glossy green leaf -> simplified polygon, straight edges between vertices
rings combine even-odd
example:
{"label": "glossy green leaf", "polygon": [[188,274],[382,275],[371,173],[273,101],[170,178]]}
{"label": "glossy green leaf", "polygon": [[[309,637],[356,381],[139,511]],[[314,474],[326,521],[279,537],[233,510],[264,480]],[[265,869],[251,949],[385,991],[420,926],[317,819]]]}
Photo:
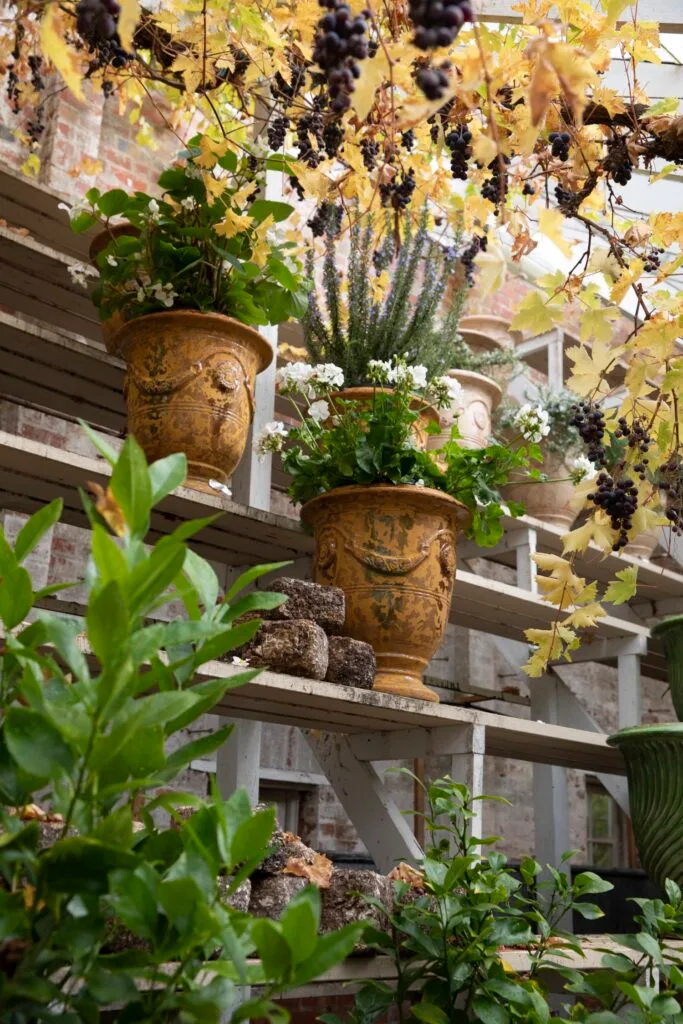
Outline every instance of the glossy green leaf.
{"label": "glossy green leaf", "polygon": [[63,502],[62,498],[57,498],[34,513],[21,529],[15,543],[15,555],[18,562],[22,562],[35,548],[45,534],[60,518],[63,507]]}
{"label": "glossy green leaf", "polygon": [[59,731],[48,717],[30,708],[12,707],[7,712],[4,724],[4,735],[7,748],[18,766],[26,773],[44,778],[48,778],[60,768],[69,771],[73,765],[73,756],[71,750]]}
{"label": "glossy green leaf", "polygon": [[144,453],[133,437],[129,435],[113,468],[110,485],[112,493],[123,510],[128,527],[132,534],[142,537],[147,533],[149,522],[149,515],[152,503],[152,493],[147,463]]}

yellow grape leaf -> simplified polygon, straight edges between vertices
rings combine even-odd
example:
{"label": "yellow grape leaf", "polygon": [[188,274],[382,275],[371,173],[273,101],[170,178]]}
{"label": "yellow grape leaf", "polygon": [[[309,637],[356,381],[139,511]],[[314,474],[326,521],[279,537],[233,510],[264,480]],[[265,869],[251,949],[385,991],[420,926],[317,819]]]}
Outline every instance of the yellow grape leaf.
{"label": "yellow grape leaf", "polygon": [[57,69],[70,91],[80,100],[85,100],[82,86],[81,71],[81,61],[77,54],[65,41],[67,26],[66,19],[57,3],[48,3],[41,21],[40,33],[42,56]]}
{"label": "yellow grape leaf", "polygon": [[557,305],[547,302],[539,292],[534,290],[529,292],[518,306],[510,326],[512,330],[528,331],[532,335],[541,334],[562,323],[565,315],[564,310]]}
{"label": "yellow grape leaf", "polygon": [[598,602],[593,602],[575,609],[564,621],[564,625],[568,625],[578,629],[585,628],[594,628],[597,624],[597,620],[602,617],[606,617],[606,613]]}
{"label": "yellow grape leaf", "polygon": [[497,157],[498,149],[496,142],[487,135],[483,133],[475,138],[472,148],[475,159],[486,167]]}
{"label": "yellow grape leaf", "polygon": [[248,213],[239,214],[231,209],[227,209],[224,220],[217,224],[215,228],[216,233],[229,239],[247,229],[254,220]]}
{"label": "yellow grape leaf", "polygon": [[644,269],[644,265],[643,261],[635,258],[627,269],[623,270],[619,278],[613,286],[610,293],[611,300],[618,304],[622,301],[632,285],[638,281],[642,274]]}
{"label": "yellow grape leaf", "polygon": [[373,58],[363,61],[361,67],[361,74],[351,98],[352,105],[360,121],[365,121],[374,103],[377,90],[380,86],[389,76],[389,65],[384,51],[381,46]]}
{"label": "yellow grape leaf", "polygon": [[41,163],[40,159],[36,153],[31,153],[24,162],[21,168],[21,172],[28,177],[37,177],[40,171]]}
{"label": "yellow grape leaf", "polygon": [[139,0],[121,0],[118,22],[118,31],[120,38],[121,46],[128,51],[133,51],[133,37],[140,17]]}
{"label": "yellow grape leaf", "polygon": [[[597,581],[594,581],[587,585],[584,585],[580,591],[576,594],[575,601],[576,604],[581,606],[589,604],[597,599]],[[586,583],[582,578],[576,577],[582,585]]]}
{"label": "yellow grape leaf", "polygon": [[596,340],[590,350],[582,346],[574,346],[565,352],[574,365],[568,382],[568,386],[582,396],[595,391],[602,393],[609,391],[609,386],[603,375],[608,368],[614,363],[614,354],[607,344]]}
{"label": "yellow grape leaf", "polygon": [[565,218],[559,210],[555,208],[549,208],[540,210],[539,219],[539,229],[562,253],[565,257],[570,258],[575,243],[571,242],[565,238],[562,230],[565,222]]}
{"label": "yellow grape leaf", "polygon": [[615,573],[617,580],[611,581],[604,593],[603,600],[615,605],[620,605],[625,603],[635,596],[637,586],[638,566],[631,566]]}
{"label": "yellow grape leaf", "polygon": [[570,651],[576,649],[579,645],[578,637],[572,629],[558,623],[550,630],[532,629],[525,630],[525,636],[530,643],[538,647],[522,670],[528,675],[537,678],[546,673],[549,661],[556,661],[563,657],[567,660],[571,661]]}
{"label": "yellow grape leaf", "polygon": [[604,342],[610,341],[613,334],[613,323],[620,318],[620,312],[616,306],[601,306],[597,308],[587,309],[582,313],[580,323],[580,339],[583,343],[594,339]]}
{"label": "yellow grape leaf", "polygon": [[535,553],[531,556],[538,568],[545,572],[550,572],[567,576],[572,573],[572,568],[570,563],[561,556],[547,553]]}
{"label": "yellow grape leaf", "polygon": [[501,244],[496,240],[491,238],[486,251],[478,253],[477,260],[477,294],[479,298],[484,298],[501,290],[505,283],[507,262]]}

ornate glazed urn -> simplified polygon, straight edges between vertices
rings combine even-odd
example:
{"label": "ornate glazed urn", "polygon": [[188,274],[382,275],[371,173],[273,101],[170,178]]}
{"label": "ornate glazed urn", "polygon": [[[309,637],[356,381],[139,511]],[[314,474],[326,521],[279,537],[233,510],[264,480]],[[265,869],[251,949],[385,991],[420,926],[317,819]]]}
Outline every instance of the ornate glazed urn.
{"label": "ornate glazed urn", "polygon": [[568,531],[577,515],[577,511],[572,502],[575,494],[575,487],[570,478],[570,469],[566,464],[563,456],[549,451],[545,441],[540,441],[540,447],[544,457],[542,465],[538,467],[549,478],[549,482],[541,482],[515,483],[514,473],[510,477],[511,482],[503,488],[503,494],[506,500],[524,503],[527,515]]}
{"label": "ornate glazed urn", "polygon": [[456,567],[456,533],[468,524],[469,512],[461,503],[440,491],[412,486],[377,485],[336,488],[309,501],[302,509],[302,521],[312,527],[315,536],[314,577],[317,583],[339,586],[346,596],[345,634],[373,645],[378,660],[374,690],[436,702],[439,698],[421,680],[429,662],[438,649],[449,617]]}
{"label": "ornate glazed urn", "polygon": [[116,334],[116,348],[127,363],[125,392],[128,408],[128,428],[142,446],[149,462],[176,452],[185,452],[188,462],[187,485],[208,489],[210,480],[226,485],[244,453],[249,426],[253,418],[255,376],[271,363],[272,348],[257,330],[220,314],[181,310],[164,313],[155,313],[128,321]]}
{"label": "ornate glazed urn", "polygon": [[486,447],[491,436],[492,428],[492,413],[500,401],[502,394],[501,387],[492,379],[482,374],[466,370],[449,370],[448,376],[458,381],[462,388],[462,400],[441,414],[442,432],[428,437],[428,448],[432,450],[442,447],[450,438],[451,428],[457,416],[458,429],[460,434],[459,444],[464,448],[479,449]]}

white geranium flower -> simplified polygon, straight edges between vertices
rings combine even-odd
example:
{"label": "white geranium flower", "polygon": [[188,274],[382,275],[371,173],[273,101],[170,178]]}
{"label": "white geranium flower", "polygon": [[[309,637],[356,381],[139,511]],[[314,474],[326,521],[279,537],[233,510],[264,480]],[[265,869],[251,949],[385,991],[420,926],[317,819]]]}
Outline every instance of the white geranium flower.
{"label": "white geranium flower", "polygon": [[254,448],[258,455],[263,457],[269,452],[281,452],[288,434],[288,430],[285,424],[279,421],[272,421],[265,424],[264,428],[254,441]]}
{"label": "white geranium flower", "polygon": [[97,270],[88,264],[80,263],[77,263],[68,265],[67,269],[73,283],[85,288],[87,285],[87,279],[99,276]]}
{"label": "white geranium flower", "polygon": [[155,221],[159,219],[160,213],[160,207],[158,201],[155,199],[151,199],[148,204],[148,211],[151,219]]}
{"label": "white geranium flower", "polygon": [[571,477],[573,482],[577,484],[585,480],[592,480],[597,474],[597,469],[591,461],[583,454],[574,459],[571,469]]}
{"label": "white geranium flower", "polygon": [[333,363],[327,363],[323,364],[318,364],[313,367],[312,382],[329,387],[331,389],[339,389],[343,387],[344,383],[344,374],[342,369]]}
{"label": "white geranium flower", "polygon": [[514,418],[513,423],[520,431],[525,440],[535,443],[539,442],[550,433],[550,424],[548,412],[540,405],[535,407],[527,403],[519,409]]}
{"label": "white geranium flower", "polygon": [[419,487],[425,487],[425,483],[424,479],[421,478],[416,481],[414,486]]}
{"label": "white geranium flower", "polygon": [[321,399],[312,403],[308,410],[308,415],[317,424],[321,424],[330,417],[330,409],[329,405],[325,400]]}
{"label": "white geranium flower", "polygon": [[311,365],[303,362],[294,362],[280,368],[276,374],[276,384],[282,394],[299,393],[310,399],[315,397],[315,390],[310,384],[315,370]]}
{"label": "white geranium flower", "polygon": [[154,298],[168,308],[173,307],[174,301],[178,294],[173,288],[170,283],[164,284],[157,282],[152,285],[151,290]]}
{"label": "white geranium flower", "polygon": [[233,654],[232,661],[232,665],[242,667],[248,667],[250,663],[248,659],[243,658]]}
{"label": "white geranium flower", "polygon": [[112,254],[108,254],[106,260],[106,261],[110,266],[114,267],[118,267],[118,261]]}
{"label": "white geranium flower", "polygon": [[90,202],[84,199],[71,206],[64,202],[60,202],[57,208],[61,210],[65,210],[68,214],[70,221],[72,221],[77,218],[80,214],[92,212],[92,208]]}
{"label": "white geranium flower", "polygon": [[412,389],[424,389],[427,385],[427,368],[422,365],[409,366],[400,362],[391,368],[388,377],[390,383],[394,383],[399,386],[405,386]]}
{"label": "white geranium flower", "polygon": [[392,364],[387,361],[373,359],[368,361],[367,367],[368,377],[373,383],[380,384],[385,384],[389,382],[389,376],[393,369]]}
{"label": "white geranium flower", "polygon": [[435,402],[439,408],[454,407],[458,411],[461,409],[463,400],[463,390],[461,384],[454,378],[447,376],[442,376],[432,380],[429,384],[429,394],[434,397]]}
{"label": "white geranium flower", "polygon": [[181,207],[189,211],[195,210],[198,204],[194,196],[190,196],[183,198],[180,202]]}

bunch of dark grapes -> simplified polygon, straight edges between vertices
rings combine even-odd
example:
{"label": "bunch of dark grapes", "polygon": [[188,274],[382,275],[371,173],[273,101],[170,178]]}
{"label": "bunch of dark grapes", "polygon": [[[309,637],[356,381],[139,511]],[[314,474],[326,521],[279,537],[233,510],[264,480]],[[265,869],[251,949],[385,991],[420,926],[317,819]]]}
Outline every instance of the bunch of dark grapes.
{"label": "bunch of dark grapes", "polygon": [[102,43],[114,39],[117,35],[117,26],[120,7],[116,0],[79,0],[76,9],[76,25],[78,33],[92,49],[98,48]]}
{"label": "bunch of dark grapes", "polygon": [[341,207],[325,199],[316,209],[314,214],[307,222],[314,237],[320,237],[327,233],[337,236],[341,228],[343,212]]}
{"label": "bunch of dark grapes", "polygon": [[611,526],[618,534],[617,539],[612,546],[613,551],[618,551],[628,544],[628,534],[632,527],[632,519],[638,507],[638,489],[630,477],[616,480],[609,473],[601,472],[596,479],[597,486],[596,491],[587,496],[596,506],[604,510],[610,518]]}
{"label": "bunch of dark grapes", "polygon": [[268,123],[267,134],[268,144],[271,150],[279,150],[284,146],[286,135],[290,125],[289,118],[283,115],[277,115]]}
{"label": "bunch of dark grapes", "polygon": [[357,61],[368,57],[367,20],[368,12],[363,12],[360,16],[354,17],[349,6],[341,0],[319,0],[320,5],[327,8],[328,12],[318,22],[312,59],[324,72],[328,86],[332,112],[340,114],[350,107],[350,95],[355,89],[355,80],[361,76]]}
{"label": "bunch of dark grapes", "polygon": [[[438,141],[439,135],[439,121],[445,133],[447,122],[454,105],[454,99],[450,99],[447,103],[442,106],[435,114],[430,116],[427,123],[430,125],[430,136],[431,140],[435,145]],[[424,67],[428,67],[425,63]]]}
{"label": "bunch of dark grapes", "polygon": [[535,192],[534,188],[530,181],[525,181],[522,191],[522,194],[526,196],[534,196]]}
{"label": "bunch of dark grapes", "polygon": [[606,463],[606,454],[603,442],[605,431],[605,417],[599,405],[591,401],[586,401],[573,407],[573,416],[569,424],[577,429],[583,442],[587,447],[586,457],[597,467],[604,467]]}
{"label": "bunch of dark grapes", "polygon": [[567,213],[575,212],[580,204],[581,200],[580,196],[576,193],[566,188],[560,184],[556,184],[554,191],[559,208]]}
{"label": "bunch of dark grapes", "polygon": [[633,164],[628,152],[626,141],[620,136],[616,135],[607,143],[608,153],[603,165],[605,170],[617,184],[624,186],[629,182],[632,176]]}
{"label": "bunch of dark grapes", "polygon": [[[312,169],[317,168],[323,158],[320,151],[324,146],[324,118],[319,106],[319,101],[315,99],[313,110],[307,112],[298,118],[296,125],[297,138],[296,143],[299,159]],[[311,138],[315,139],[317,148],[313,146]]]}
{"label": "bunch of dark grapes", "polygon": [[[447,73],[450,66],[446,61],[440,67],[428,66],[421,67],[417,72],[415,78],[418,87],[428,99],[433,101],[443,98],[448,87],[450,79]],[[436,130],[436,136],[438,139],[438,127]],[[437,141],[436,140],[432,134],[433,141]]]}
{"label": "bunch of dark grapes", "polygon": [[361,140],[360,146],[363,162],[365,167],[368,171],[372,171],[375,167],[380,148],[379,144],[375,141],[367,138]]}
{"label": "bunch of dark grapes", "polygon": [[569,156],[569,146],[571,139],[569,132],[551,132],[548,137],[551,147],[552,156],[565,163]]}
{"label": "bunch of dark grapes", "polygon": [[[492,173],[491,177],[485,180],[482,185],[481,192],[483,197],[489,200],[496,206],[496,214],[502,199],[504,201],[508,191],[508,177],[506,169],[510,162],[510,158],[506,156],[497,156],[488,164],[488,168]],[[501,174],[501,159],[504,166]]]}
{"label": "bunch of dark grapes", "polygon": [[672,532],[678,536],[683,536],[683,466],[678,456],[674,456],[661,466],[658,472],[658,484],[664,495],[666,508],[665,515],[671,524]]}
{"label": "bunch of dark grapes", "polygon": [[410,153],[413,149],[416,141],[413,129],[409,129],[401,133],[401,144],[406,151]]}
{"label": "bunch of dark grapes", "polygon": [[639,418],[635,419],[632,425],[629,425],[625,417],[620,417],[618,421],[618,426],[614,436],[617,438],[626,438],[629,448],[637,450],[639,454],[645,456],[651,446],[652,442],[648,427],[644,421]]}
{"label": "bunch of dark grapes", "polygon": [[271,95],[276,99],[283,99],[290,102],[296,97],[305,83],[306,75],[306,65],[299,56],[289,51],[287,55],[287,61],[290,71],[290,81],[288,82],[280,71],[276,72],[270,86]]}
{"label": "bunch of dark grapes", "polygon": [[399,181],[398,174],[391,182],[380,184],[380,195],[382,206],[391,206],[394,210],[402,211],[406,209],[410,203],[416,186],[415,175],[414,169],[410,167],[408,174],[404,174]]}
{"label": "bunch of dark grapes", "polygon": [[323,140],[325,152],[330,159],[333,159],[337,154],[342,144],[344,137],[343,129],[339,120],[335,118],[326,122],[323,132]]}
{"label": "bunch of dark grapes", "polygon": [[477,255],[481,252],[485,252],[487,248],[487,237],[474,235],[470,243],[461,254],[459,258],[464,269],[466,282],[469,287],[474,286],[474,278],[475,262]]}
{"label": "bunch of dark grapes", "polygon": [[645,261],[644,268],[645,272],[651,273],[659,270],[661,263],[661,257],[665,251],[663,248],[651,248],[645,255]]}
{"label": "bunch of dark grapes", "polygon": [[450,46],[465,23],[473,21],[474,13],[471,0],[409,0],[409,17],[415,27],[413,42],[419,49],[426,50]]}
{"label": "bunch of dark grapes", "polygon": [[468,161],[472,155],[472,149],[471,144],[472,134],[465,125],[460,125],[445,136],[445,143],[451,154],[451,172],[454,179],[467,180],[467,173]]}
{"label": "bunch of dark grapes", "polygon": [[297,196],[298,200],[303,202],[305,199],[305,193],[300,181],[295,175],[290,175],[288,180],[290,186],[295,192]]}
{"label": "bunch of dark grapes", "polygon": [[46,127],[44,119],[44,106],[41,102],[36,109],[34,118],[27,121],[26,128],[26,132],[32,142],[37,144],[44,132]]}

